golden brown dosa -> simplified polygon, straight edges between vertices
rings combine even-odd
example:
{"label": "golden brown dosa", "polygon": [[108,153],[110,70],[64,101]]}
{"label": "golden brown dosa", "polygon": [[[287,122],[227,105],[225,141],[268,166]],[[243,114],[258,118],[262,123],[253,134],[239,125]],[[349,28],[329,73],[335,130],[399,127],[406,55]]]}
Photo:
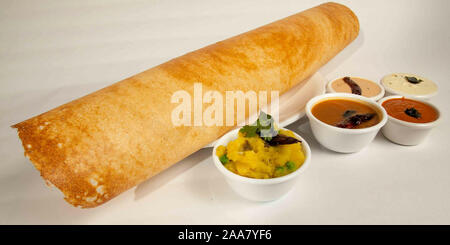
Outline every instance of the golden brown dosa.
{"label": "golden brown dosa", "polygon": [[222,92],[232,90],[248,91],[277,90],[283,93],[312,74],[356,38],[359,31],[359,24],[357,18],[351,10],[342,5],[334,3],[326,3],[248,32],[186,54],[95,92],[15,125],[24,147],[26,155],[40,172],[43,178],[61,190],[69,203],[86,208],[100,205],[128,189],[153,176],[213,141],[228,131],[231,127],[182,126],[177,128],[171,124],[171,112],[177,105],[169,102],[173,92],[183,89],[192,92],[194,82],[202,82],[204,91],[215,90]]}

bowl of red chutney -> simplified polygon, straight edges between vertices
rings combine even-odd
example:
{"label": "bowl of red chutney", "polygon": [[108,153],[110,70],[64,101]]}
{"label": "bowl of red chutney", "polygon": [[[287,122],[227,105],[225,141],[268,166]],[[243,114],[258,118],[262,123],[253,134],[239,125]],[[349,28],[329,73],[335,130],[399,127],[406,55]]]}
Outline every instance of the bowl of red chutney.
{"label": "bowl of red chutney", "polygon": [[386,111],[388,115],[388,121],[381,131],[386,138],[395,143],[402,145],[417,145],[425,141],[430,133],[440,122],[441,114],[438,108],[430,102],[405,96],[389,96],[382,99],[378,102]]}

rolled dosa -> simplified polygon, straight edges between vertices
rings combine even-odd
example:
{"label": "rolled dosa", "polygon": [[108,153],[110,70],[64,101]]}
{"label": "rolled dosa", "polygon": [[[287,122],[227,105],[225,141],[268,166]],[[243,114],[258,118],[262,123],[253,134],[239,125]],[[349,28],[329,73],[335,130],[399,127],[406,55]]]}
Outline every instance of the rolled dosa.
{"label": "rolled dosa", "polygon": [[245,33],[186,54],[44,113],[12,126],[16,128],[25,150],[25,154],[39,171],[45,180],[60,189],[69,203],[86,208],[98,206],[130,188],[155,175],[216,139],[232,128],[228,126],[174,126],[171,122],[171,112],[177,105],[170,102],[173,92],[180,90],[192,91],[194,82],[201,82],[204,90],[216,90],[223,94],[227,91],[260,91],[277,90],[283,93],[312,74],[356,38],[359,31],[359,23],[354,13],[345,6],[334,3],[326,3]]}

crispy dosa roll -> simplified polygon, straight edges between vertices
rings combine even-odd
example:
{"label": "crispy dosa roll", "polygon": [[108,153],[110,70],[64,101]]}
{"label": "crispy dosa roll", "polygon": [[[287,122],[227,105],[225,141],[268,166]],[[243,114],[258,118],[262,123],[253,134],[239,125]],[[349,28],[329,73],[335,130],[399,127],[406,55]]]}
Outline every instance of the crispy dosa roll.
{"label": "crispy dosa roll", "polygon": [[214,90],[225,96],[225,91],[277,91],[281,94],[311,75],[327,62],[357,37],[359,30],[358,19],[350,9],[337,3],[326,3],[245,33],[186,54],[102,89],[12,126],[16,128],[25,150],[25,154],[39,171],[45,180],[60,189],[69,203],[86,208],[95,207],[109,200],[130,188],[157,174],[221,136],[234,127],[228,126],[176,126],[172,124],[171,114],[177,103],[171,103],[171,97],[176,91],[185,90],[192,94],[194,83],[202,83],[203,91]]}

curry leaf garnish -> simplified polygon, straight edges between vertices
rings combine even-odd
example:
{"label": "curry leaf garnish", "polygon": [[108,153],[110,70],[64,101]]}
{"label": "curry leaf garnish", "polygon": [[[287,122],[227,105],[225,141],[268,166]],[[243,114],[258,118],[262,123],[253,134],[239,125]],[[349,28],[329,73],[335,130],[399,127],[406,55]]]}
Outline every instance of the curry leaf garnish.
{"label": "curry leaf garnish", "polygon": [[273,146],[289,144],[293,144],[299,142],[301,142],[295,138],[279,134],[279,131],[275,129],[275,124],[274,120],[271,115],[265,113],[261,111],[261,112],[256,122],[250,125],[246,125],[239,130],[239,132],[243,133],[245,137],[253,137],[258,136],[264,140],[268,145]]}
{"label": "curry leaf garnish", "polygon": [[336,125],[337,127],[344,128],[353,128],[359,125],[364,122],[370,121],[371,119],[375,117],[376,114],[372,113],[369,113],[365,114],[357,114],[353,116],[349,117],[346,118]]}
{"label": "curry leaf garnish", "polygon": [[408,107],[405,111],[405,114],[409,115],[407,116],[413,117],[417,119],[421,117],[421,113],[416,109],[413,107],[409,108]]}
{"label": "curry leaf garnish", "polygon": [[259,136],[265,140],[268,141],[274,136],[278,134],[278,132],[274,127],[274,122],[273,117],[261,111],[259,117],[256,122],[250,125],[246,125],[240,129],[240,132],[244,134],[246,138],[247,137],[250,137]]}
{"label": "curry leaf garnish", "polygon": [[253,125],[246,125],[239,130],[239,131],[244,134],[245,134],[245,137],[253,137],[257,135],[257,133],[258,127]]}
{"label": "curry leaf garnish", "polygon": [[415,77],[411,77],[405,76],[405,78],[408,82],[413,84],[417,84],[423,81],[424,80],[418,79]]}
{"label": "curry leaf garnish", "polygon": [[343,115],[343,117],[349,117],[355,114],[357,112],[354,110],[346,110]]}
{"label": "curry leaf garnish", "polygon": [[274,125],[274,120],[271,115],[269,115],[261,111],[261,112],[258,119],[256,123],[258,127],[258,132],[260,137],[264,139],[266,141],[270,141],[274,135],[275,137],[278,133],[277,129],[276,131]]}

